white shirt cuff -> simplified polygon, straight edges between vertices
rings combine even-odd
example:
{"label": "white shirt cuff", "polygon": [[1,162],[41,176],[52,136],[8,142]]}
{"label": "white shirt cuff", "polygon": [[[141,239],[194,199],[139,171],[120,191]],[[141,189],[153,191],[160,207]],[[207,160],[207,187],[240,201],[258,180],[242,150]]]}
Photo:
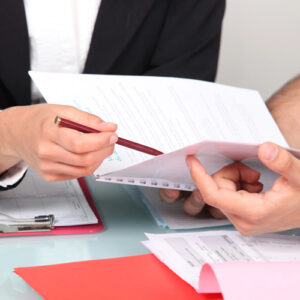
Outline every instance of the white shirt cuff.
{"label": "white shirt cuff", "polygon": [[6,171],[1,177],[0,175],[0,186],[6,188],[6,187],[14,184],[20,180],[24,175],[28,167],[28,165],[23,161],[20,162]]}

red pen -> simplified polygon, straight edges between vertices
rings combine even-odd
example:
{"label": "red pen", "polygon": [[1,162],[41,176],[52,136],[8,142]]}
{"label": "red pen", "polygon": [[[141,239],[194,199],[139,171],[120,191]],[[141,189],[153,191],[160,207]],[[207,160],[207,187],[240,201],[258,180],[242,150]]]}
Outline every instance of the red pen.
{"label": "red pen", "polygon": [[[149,147],[129,140],[119,137],[117,143],[119,145],[138,151],[155,156],[157,156],[163,154],[163,152],[161,152],[155,149]],[[76,130],[83,133],[99,133],[100,131],[94,129],[81,124],[76,123],[72,121],[57,116],[55,119],[55,123],[59,126],[65,127]]]}

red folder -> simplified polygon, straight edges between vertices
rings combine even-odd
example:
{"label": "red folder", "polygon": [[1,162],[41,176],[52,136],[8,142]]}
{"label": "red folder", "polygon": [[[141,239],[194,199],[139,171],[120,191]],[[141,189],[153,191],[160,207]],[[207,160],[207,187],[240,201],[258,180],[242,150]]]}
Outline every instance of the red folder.
{"label": "red folder", "polygon": [[93,233],[102,231],[104,227],[100,217],[94,203],[90,193],[88,187],[84,178],[79,178],[78,181],[81,188],[85,196],[87,201],[94,213],[99,223],[83,225],[67,226],[61,226],[55,227],[49,231],[36,231],[20,232],[4,233],[0,233],[0,237],[5,236],[23,236],[28,235],[26,236],[39,235],[49,235],[72,234]]}
{"label": "red folder", "polygon": [[107,300],[223,300],[222,294],[198,294],[193,288],[174,273],[151,254],[143,255],[100,260],[96,260],[45,266],[18,268],[14,271],[21,277],[44,298],[48,300],[80,300],[85,299],[92,300],[96,299]]}

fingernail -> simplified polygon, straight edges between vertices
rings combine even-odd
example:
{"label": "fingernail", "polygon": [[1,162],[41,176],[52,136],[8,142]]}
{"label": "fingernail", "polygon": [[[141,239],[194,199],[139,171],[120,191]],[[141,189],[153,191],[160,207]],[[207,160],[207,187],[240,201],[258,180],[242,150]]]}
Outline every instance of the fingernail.
{"label": "fingernail", "polygon": [[110,144],[114,144],[118,141],[118,137],[116,135],[112,135],[114,136],[111,136],[110,140]]}
{"label": "fingernail", "polygon": [[275,159],[278,153],[278,148],[273,146],[274,145],[266,145],[264,150],[263,157],[264,160],[267,161],[271,162],[272,161]]}
{"label": "fingernail", "polygon": [[201,206],[204,204],[204,200],[203,202],[202,197],[199,191],[197,190],[193,192],[193,201],[196,206]]}

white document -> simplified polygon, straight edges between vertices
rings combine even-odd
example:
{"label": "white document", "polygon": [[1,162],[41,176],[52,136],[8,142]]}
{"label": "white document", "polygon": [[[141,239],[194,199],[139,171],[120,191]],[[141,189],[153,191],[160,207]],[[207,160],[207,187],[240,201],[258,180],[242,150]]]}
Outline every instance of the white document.
{"label": "white document", "polygon": [[[28,169],[27,174],[19,185],[13,189],[5,191],[1,191],[0,196],[0,213],[19,219],[29,219],[36,216],[53,214],[55,218],[53,225],[56,226],[64,226],[90,224],[96,224],[98,221],[86,200],[77,180],[66,181],[62,182],[46,182],[35,173],[32,169]],[[11,225],[15,225],[15,223],[0,215],[0,224]]]}
{"label": "white document", "polygon": [[[63,74],[30,72],[31,76],[48,103],[71,105],[99,116],[106,121],[118,123],[118,136],[152,147],[167,154],[155,157],[117,145],[114,154],[103,162],[101,166],[95,173],[97,180],[129,184],[171,188],[185,190],[191,190],[195,188],[185,163],[185,158],[188,153],[198,156],[207,168],[209,172],[213,172],[232,161],[233,157],[247,158],[242,152],[240,144],[259,144],[266,141],[272,141],[283,146],[288,146],[259,94],[255,91],[195,80],[162,77]],[[219,151],[220,143],[231,142],[239,144],[227,144],[227,152]],[[257,157],[255,147],[253,159]],[[202,141],[215,141],[208,144]],[[235,155],[226,155],[233,151]],[[254,163],[258,163],[257,158]]]}
{"label": "white document", "polygon": [[163,202],[160,198],[158,189],[150,187],[141,187],[140,190],[142,199],[157,223],[159,225],[165,228],[174,229],[185,229],[204,228],[222,226],[232,224],[228,219],[223,219],[219,220],[212,217],[205,210],[200,214],[196,216],[191,216],[184,212],[182,207],[183,201],[181,200],[171,204]]}
{"label": "white document", "polygon": [[181,278],[198,290],[199,284],[199,277],[200,271],[204,263],[209,262],[263,261],[300,261],[300,237],[274,234],[270,234],[253,237],[244,237],[235,231],[212,231],[210,232],[199,232],[166,234],[146,234],[148,241],[142,242],[156,257],[166,265]]}

